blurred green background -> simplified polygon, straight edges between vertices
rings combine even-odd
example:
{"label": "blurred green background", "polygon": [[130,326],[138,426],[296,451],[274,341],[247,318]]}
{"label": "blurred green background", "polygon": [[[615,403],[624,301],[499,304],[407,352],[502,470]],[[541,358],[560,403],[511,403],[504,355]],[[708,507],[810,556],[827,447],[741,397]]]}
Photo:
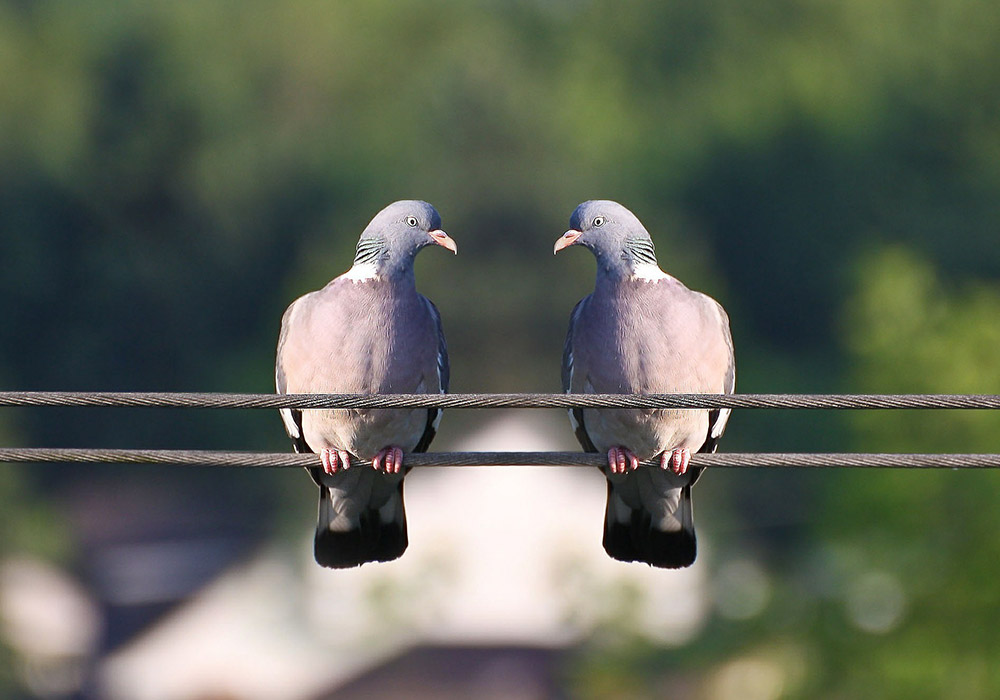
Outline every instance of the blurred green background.
{"label": "blurred green background", "polygon": [[[732,316],[740,392],[1000,392],[1000,5],[976,0],[610,2],[606,0],[433,0],[426,2],[73,2],[0,1],[0,385],[11,389],[271,392],[274,345],[281,313],[292,299],[347,269],[363,225],[390,200],[419,197],[435,204],[462,254],[420,256],[417,284],[442,312],[451,352],[453,391],[557,391],[562,343],[569,311],[592,283],[593,263],[587,254],[550,255],[576,204],[590,198],[619,199],[647,224],[664,269],[719,300]],[[681,673],[701,689],[773,667],[786,668],[782,697],[1000,698],[1000,475],[985,472],[715,472],[700,485],[699,529],[719,553],[752,556],[772,579],[773,592],[757,614],[716,615],[696,639],[677,650],[614,628],[581,649],[567,675],[567,692],[580,697],[658,697],[663,675]],[[283,514],[307,501],[301,474],[174,473],[2,465],[0,474],[0,557],[29,552],[73,568],[80,560],[62,500],[80,481],[117,488],[153,478],[162,489],[224,488],[237,503],[266,503],[265,537],[280,539],[292,530]],[[721,449],[732,451],[1000,451],[1000,416],[983,412],[742,412],[735,414]],[[0,413],[0,436],[7,445],[288,450],[277,416],[267,413],[8,409]],[[436,449],[444,449],[481,416],[456,414],[445,419]],[[0,696],[16,687],[9,654],[0,647]]]}

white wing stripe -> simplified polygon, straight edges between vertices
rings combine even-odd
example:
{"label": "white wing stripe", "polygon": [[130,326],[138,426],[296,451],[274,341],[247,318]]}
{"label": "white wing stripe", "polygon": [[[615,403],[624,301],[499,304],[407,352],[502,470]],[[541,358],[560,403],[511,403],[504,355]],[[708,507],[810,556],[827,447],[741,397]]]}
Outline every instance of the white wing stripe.
{"label": "white wing stripe", "polygon": [[298,439],[302,436],[294,419],[292,409],[284,408],[279,410],[283,422],[288,435],[294,439]]}
{"label": "white wing stripe", "polygon": [[719,415],[713,426],[711,427],[710,436],[713,438],[719,438],[723,433],[725,429],[732,410],[731,408],[726,408],[719,411]]}

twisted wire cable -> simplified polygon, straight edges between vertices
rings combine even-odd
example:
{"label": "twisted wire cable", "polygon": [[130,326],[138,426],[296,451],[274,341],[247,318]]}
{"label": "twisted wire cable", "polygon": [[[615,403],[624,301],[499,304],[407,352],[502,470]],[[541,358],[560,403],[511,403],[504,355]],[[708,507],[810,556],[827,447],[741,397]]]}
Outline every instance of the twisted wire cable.
{"label": "twisted wire cable", "polygon": [[531,393],[467,394],[260,394],[149,392],[78,392],[0,391],[0,406],[65,406],[152,407],[226,409],[325,409],[433,408],[464,409],[506,408],[607,408],[686,409],[743,408],[765,409],[1000,409],[1000,394],[641,394],[535,394]]}
{"label": "twisted wire cable", "polygon": [[[0,448],[0,462],[41,463],[80,463],[131,464],[263,468],[318,467],[322,464],[317,454],[232,452],[189,450],[70,449],[66,448]],[[691,455],[691,467],[736,468],[909,468],[985,469],[1000,468],[1000,454],[825,453],[718,453]],[[524,465],[546,467],[559,466],[600,468],[608,463],[605,455],[574,452],[443,452],[439,453],[409,453],[404,456],[404,466],[421,467],[496,467]],[[370,468],[369,462],[354,459],[352,468]],[[640,462],[641,465],[659,468],[659,459]]]}

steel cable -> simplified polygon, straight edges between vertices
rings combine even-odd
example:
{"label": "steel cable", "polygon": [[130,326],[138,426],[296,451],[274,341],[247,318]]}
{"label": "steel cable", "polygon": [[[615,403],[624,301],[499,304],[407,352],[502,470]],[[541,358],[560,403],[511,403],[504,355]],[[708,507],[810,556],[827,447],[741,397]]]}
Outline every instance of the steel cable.
{"label": "steel cable", "polygon": [[1000,394],[644,394],[542,394],[520,393],[482,394],[293,394],[287,395],[265,394],[147,392],[70,392],[0,391],[0,406],[52,406],[151,407],[227,409],[309,409],[446,408],[452,409],[515,408],[603,408],[690,409],[741,408],[768,409],[1000,409]]}
{"label": "steel cable", "polygon": [[[320,465],[319,456],[314,454],[234,452],[182,450],[75,449],[69,448],[0,448],[0,462],[39,463],[89,463],[271,468],[312,467]],[[968,469],[1000,468],[1000,454],[813,453],[717,453],[692,455],[690,466],[720,468],[815,468],[824,467],[869,468],[935,468]],[[574,452],[443,452],[435,453],[405,454],[404,465],[418,467],[535,466],[567,466],[600,467],[607,464],[605,455]],[[659,466],[657,459],[641,463],[646,466]],[[369,463],[355,461],[355,467],[365,468]]]}

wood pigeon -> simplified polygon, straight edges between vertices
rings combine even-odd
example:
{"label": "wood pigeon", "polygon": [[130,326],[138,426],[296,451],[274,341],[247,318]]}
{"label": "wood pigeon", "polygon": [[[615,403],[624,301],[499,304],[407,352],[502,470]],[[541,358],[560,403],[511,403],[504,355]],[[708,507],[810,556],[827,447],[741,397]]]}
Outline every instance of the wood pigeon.
{"label": "wood pigeon", "polygon": [[[563,390],[568,393],[733,393],[735,386],[734,354],[727,313],[714,299],[692,290],[660,269],[648,231],[631,211],[613,201],[591,200],[580,204],[571,216],[570,229],[555,243],[555,253],[571,245],[583,245],[597,257],[596,288],[573,309],[564,349],[562,369]],[[617,560],[645,562],[657,567],[678,568],[692,565],[697,552],[690,490],[701,470],[688,468],[691,452],[714,452],[732,409],[571,409],[569,418],[584,451],[607,453],[608,495],[603,543],[608,554]],[[660,468],[639,468],[638,462],[659,455]]]}
{"label": "wood pigeon", "polygon": [[[360,236],[353,267],[320,289],[302,296],[289,306],[282,319],[276,362],[277,393],[446,393],[449,379],[448,357],[438,309],[416,290],[413,260],[425,245],[437,244],[457,253],[457,245],[442,229],[437,209],[425,202],[409,200],[392,203],[375,216]],[[408,544],[403,497],[403,452],[425,452],[437,430],[440,409],[304,410],[281,409],[282,420],[297,452],[319,452],[323,467],[308,469],[320,489],[319,512],[314,549],[316,561],[324,567],[348,568],[372,561],[390,561],[402,555]],[[352,465],[352,456],[371,466]]]}

